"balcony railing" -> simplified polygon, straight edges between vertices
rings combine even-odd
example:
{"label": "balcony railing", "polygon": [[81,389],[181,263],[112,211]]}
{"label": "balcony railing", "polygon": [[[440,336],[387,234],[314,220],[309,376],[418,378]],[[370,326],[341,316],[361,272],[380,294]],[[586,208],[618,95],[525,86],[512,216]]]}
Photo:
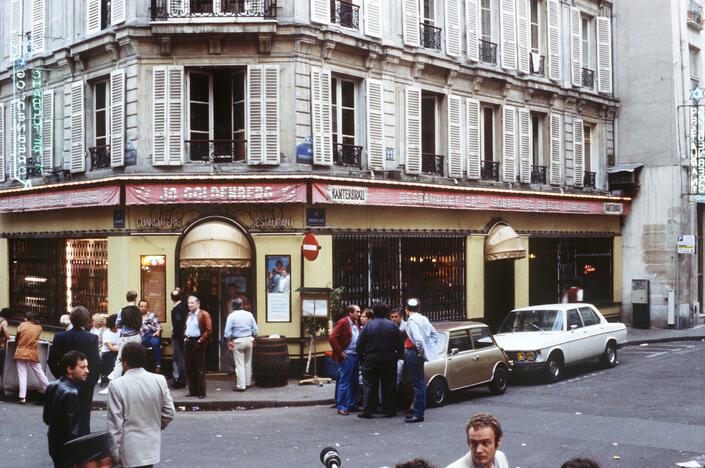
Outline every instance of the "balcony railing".
{"label": "balcony railing", "polygon": [[340,0],[331,0],[330,4],[331,14],[331,22],[347,28],[359,29],[359,12],[360,8],[359,6],[349,2]]}
{"label": "balcony railing", "polygon": [[536,53],[529,53],[530,70],[531,74],[545,76],[545,57]]}
{"label": "balcony railing", "polygon": [[584,174],[583,183],[583,187],[586,188],[596,188],[596,174],[595,172],[585,171]]}
{"label": "balcony railing", "polygon": [[151,0],[151,6],[152,20],[166,20],[172,18],[228,17],[261,18],[275,18],[277,5],[276,0]]}
{"label": "balcony railing", "polygon": [[441,29],[428,24],[420,23],[420,42],[422,47],[430,49],[441,50]]}
{"label": "balcony railing", "polygon": [[499,181],[499,172],[500,162],[492,161],[481,161],[481,168],[480,175],[482,180]]}
{"label": "balcony railing", "polygon": [[91,166],[91,170],[109,168],[111,167],[111,156],[110,145],[105,145],[103,146],[89,147]]}
{"label": "balcony railing", "polygon": [[479,39],[479,55],[480,61],[487,63],[497,64],[497,44],[485,40]]}
{"label": "balcony railing", "polygon": [[229,163],[239,161],[244,161],[246,157],[246,140],[226,140],[218,139],[216,140],[185,140],[186,148],[190,161],[200,161],[216,163]]}
{"label": "balcony railing", "polygon": [[363,147],[359,146],[339,143],[333,143],[333,158],[335,165],[360,168],[362,167],[361,162],[361,158]]}
{"label": "balcony railing", "polygon": [[586,68],[582,68],[582,86],[588,88],[593,88],[594,86],[594,71]]}
{"label": "balcony railing", "polygon": [[421,169],[423,174],[436,175],[443,175],[443,167],[444,155],[437,155],[433,154],[423,153],[422,156],[422,160]]}
{"label": "balcony railing", "polygon": [[542,184],[546,184],[546,176],[547,170],[546,166],[542,166],[532,165],[531,176],[531,183]]}

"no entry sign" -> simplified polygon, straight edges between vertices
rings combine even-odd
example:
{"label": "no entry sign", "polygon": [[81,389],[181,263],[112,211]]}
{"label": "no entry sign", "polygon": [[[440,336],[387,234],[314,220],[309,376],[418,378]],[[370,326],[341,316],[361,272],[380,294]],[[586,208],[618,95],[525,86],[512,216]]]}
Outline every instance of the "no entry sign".
{"label": "no entry sign", "polygon": [[305,258],[310,261],[314,261],[317,257],[320,249],[320,246],[314,234],[309,233],[304,236],[302,244],[302,253]]}

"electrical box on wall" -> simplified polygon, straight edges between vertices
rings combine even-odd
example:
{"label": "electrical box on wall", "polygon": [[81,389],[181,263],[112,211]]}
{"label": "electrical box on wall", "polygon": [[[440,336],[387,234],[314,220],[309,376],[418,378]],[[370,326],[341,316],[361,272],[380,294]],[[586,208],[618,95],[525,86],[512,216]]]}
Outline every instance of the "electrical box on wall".
{"label": "electrical box on wall", "polygon": [[632,319],[634,328],[646,329],[650,328],[650,311],[649,288],[649,280],[643,279],[632,279],[631,297],[633,313]]}

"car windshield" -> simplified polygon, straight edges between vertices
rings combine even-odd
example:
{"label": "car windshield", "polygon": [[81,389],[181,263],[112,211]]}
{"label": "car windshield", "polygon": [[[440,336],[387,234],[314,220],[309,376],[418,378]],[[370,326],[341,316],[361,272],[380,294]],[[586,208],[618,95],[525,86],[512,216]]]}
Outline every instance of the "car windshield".
{"label": "car windshield", "polygon": [[520,332],[531,331],[559,331],[563,329],[563,317],[559,310],[516,310],[509,313],[499,330],[500,333]]}

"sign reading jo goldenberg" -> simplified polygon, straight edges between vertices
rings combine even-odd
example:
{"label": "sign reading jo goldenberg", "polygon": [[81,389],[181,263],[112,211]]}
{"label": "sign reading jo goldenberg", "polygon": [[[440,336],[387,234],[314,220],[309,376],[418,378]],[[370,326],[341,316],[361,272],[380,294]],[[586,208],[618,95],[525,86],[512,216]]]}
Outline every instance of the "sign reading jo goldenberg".
{"label": "sign reading jo goldenberg", "polygon": [[126,205],[157,205],[162,204],[203,203],[306,203],[306,188],[304,184],[258,184],[166,184],[126,185]]}

